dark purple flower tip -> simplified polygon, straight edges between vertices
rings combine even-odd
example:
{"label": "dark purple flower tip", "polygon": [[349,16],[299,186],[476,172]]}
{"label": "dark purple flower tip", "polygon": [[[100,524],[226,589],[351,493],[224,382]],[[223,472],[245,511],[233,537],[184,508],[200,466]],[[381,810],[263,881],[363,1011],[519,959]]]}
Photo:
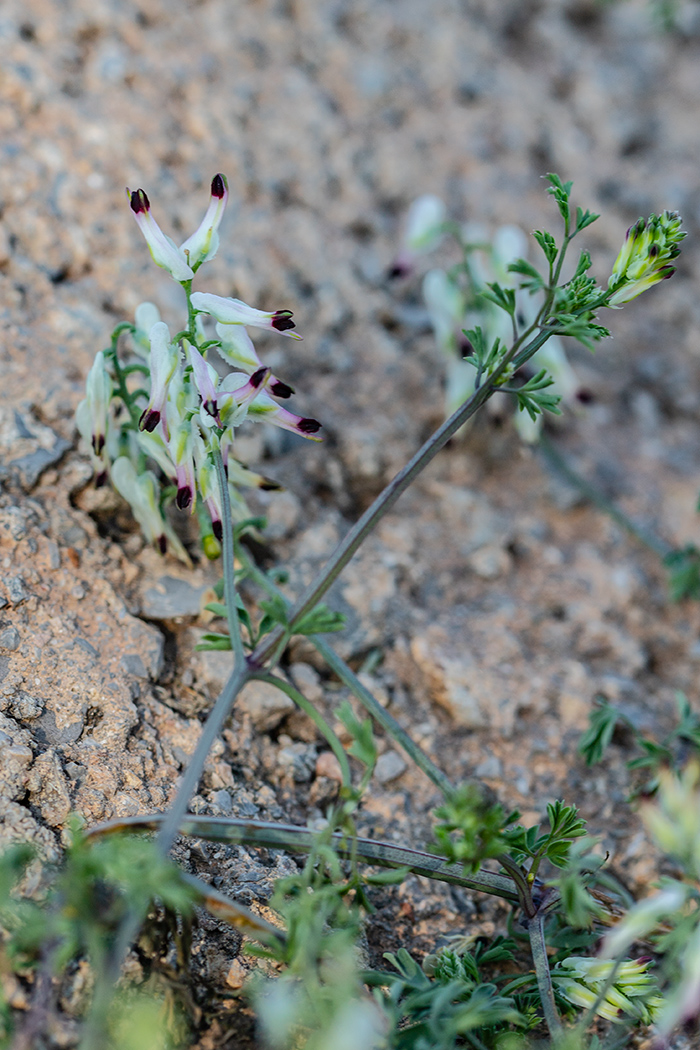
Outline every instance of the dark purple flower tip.
{"label": "dark purple flower tip", "polygon": [[[130,193],[130,206],[136,215],[142,212],[148,212],[150,209],[150,202],[146,193],[142,188]],[[129,193],[128,187],[126,192]]]}
{"label": "dark purple flower tip", "polygon": [[162,534],[157,538],[157,545],[160,551],[163,556],[167,551],[167,540],[166,535]]}
{"label": "dark purple flower tip", "polygon": [[155,429],[159,422],[161,417],[160,411],[146,408],[142,414],[139,423],[140,429],[151,432]]}
{"label": "dark purple flower tip", "polygon": [[581,403],[585,405],[591,403],[595,400],[595,396],[592,391],[586,388],[582,388],[577,391],[576,395],[576,399]]}
{"label": "dark purple flower tip", "polygon": [[404,263],[397,261],[388,268],[386,276],[390,280],[407,277],[412,271],[412,267]]}
{"label": "dark purple flower tip", "polygon": [[106,471],[104,471],[95,476],[95,488],[101,488],[106,484],[108,475]]}
{"label": "dark purple flower tip", "polygon": [[105,439],[104,435],[92,435],[92,447],[98,457],[104,448],[105,444]]}
{"label": "dark purple flower tip", "polygon": [[670,279],[676,271],[676,267],[666,266],[659,269],[658,273],[663,280]]}
{"label": "dark purple flower tip", "polygon": [[215,537],[220,543],[223,537],[223,533],[222,522],[219,520],[212,520],[212,530]]}
{"label": "dark purple flower tip", "polygon": [[209,414],[214,418],[220,427],[221,423],[218,412],[218,408],[217,401],[212,399],[203,402],[204,407]]}
{"label": "dark purple flower tip", "polygon": [[280,484],[271,479],[264,478],[258,487],[263,491],[280,491],[284,488]]}
{"label": "dark purple flower tip", "polygon": [[269,389],[271,393],[280,398],[289,398],[294,392],[293,388],[279,380],[275,380],[270,386]]}
{"label": "dark purple flower tip", "polygon": [[298,429],[301,433],[308,434],[312,434],[321,429],[321,423],[312,418],[302,418],[298,424]]}
{"label": "dark purple flower tip", "polygon": [[274,312],[271,323],[273,328],[281,332],[293,329],[296,327],[294,322],[291,319],[292,315],[292,311],[288,310],[279,310]]}
{"label": "dark purple flower tip", "polygon": [[211,185],[211,195],[219,199],[224,198],[226,191],[226,179],[220,172],[213,177]]}
{"label": "dark purple flower tip", "polygon": [[261,386],[269,373],[270,369],[266,367],[261,367],[250,376],[250,383],[256,389]]}
{"label": "dark purple flower tip", "polygon": [[178,489],[176,499],[176,505],[181,510],[185,510],[190,506],[192,499],[192,492],[190,486],[185,486]]}
{"label": "dark purple flower tip", "polygon": [[659,255],[660,249],[658,244],[655,243],[650,246],[648,253],[648,258],[654,258]]}

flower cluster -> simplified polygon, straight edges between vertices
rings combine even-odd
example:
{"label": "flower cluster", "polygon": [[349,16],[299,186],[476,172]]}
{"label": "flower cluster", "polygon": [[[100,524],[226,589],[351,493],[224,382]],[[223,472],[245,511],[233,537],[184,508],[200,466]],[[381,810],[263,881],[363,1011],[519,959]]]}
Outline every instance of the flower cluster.
{"label": "flower cluster", "polygon": [[670,278],[675,272],[675,268],[671,263],[680,253],[679,243],[687,235],[681,228],[681,216],[676,212],[665,211],[659,216],[652,214],[646,222],[642,217],[628,229],[624,244],[617,257],[607,288],[613,292],[608,301],[609,306],[620,306],[636,297],[660,281]]}
{"label": "flower cluster", "polygon": [[[516,260],[528,258],[528,240],[517,226],[502,226],[492,235],[481,225],[469,223],[457,234],[464,254],[464,262],[448,271],[436,268],[429,270],[423,278],[423,295],[437,344],[445,356],[447,367],[445,399],[445,415],[450,416],[474,391],[477,380],[477,370],[468,358],[473,350],[464,332],[479,325],[486,346],[498,343],[505,350],[513,339],[513,324],[507,313],[484,295],[494,283],[516,295],[514,311],[523,329],[533,322],[541,304],[541,294],[533,294],[518,282],[509,268]],[[391,274],[399,276],[411,271],[403,262],[410,258],[412,266],[418,256],[435,249],[445,228],[445,208],[436,197],[418,198],[409,210],[403,246]],[[528,372],[534,376],[544,368],[554,381],[548,392],[569,405],[576,405],[581,398],[582,388],[577,376],[567,359],[561,341],[553,335],[529,362]],[[526,413],[517,411],[514,418],[520,437],[527,442],[536,441],[542,424],[541,415],[534,420]],[[498,355],[494,355],[494,365],[498,363]]]}
{"label": "flower cluster", "polygon": [[571,1004],[587,1009],[595,1006],[598,1016],[617,1022],[632,1017],[644,1024],[650,1024],[659,1014],[664,1002],[648,969],[649,958],[640,958],[636,960],[625,960],[619,963],[613,975],[614,962],[610,960],[573,956],[558,964],[552,972],[552,979],[556,992]]}
{"label": "flower cluster", "polygon": [[[236,429],[247,419],[267,422],[315,441],[321,423],[292,413],[274,399],[287,399],[294,391],[261,363],[247,329],[267,329],[298,340],[290,310],[261,311],[233,298],[191,291],[192,280],[200,265],[214,257],[218,247],[218,230],[229,193],[224,175],[213,177],[209,207],[199,228],[179,247],[165,235],[152,216],[149,199],[142,189],[127,193],[132,211],[155,262],[183,287],[187,297],[189,325],[174,338],[154,303],[143,303],[136,309],[135,324],[117,326],[110,349],[98,352],[87,379],[86,397],[77,408],[76,424],[90,448],[97,486],[109,479],[129,504],[146,537],[164,552],[169,545],[183,561],[189,558],[164,514],[165,503],[173,497],[179,510],[208,510],[210,526],[200,513],[205,552],[216,553],[222,536],[222,497],[213,454],[220,451],[227,476],[233,515],[240,520],[248,511],[238,489],[240,485],[268,489],[280,487],[236,461],[234,449]],[[116,353],[119,334],[126,329],[131,335],[134,357],[124,364]],[[209,358],[212,350],[234,369],[221,378]],[[215,321],[215,337],[207,337],[204,320],[207,315]]]}

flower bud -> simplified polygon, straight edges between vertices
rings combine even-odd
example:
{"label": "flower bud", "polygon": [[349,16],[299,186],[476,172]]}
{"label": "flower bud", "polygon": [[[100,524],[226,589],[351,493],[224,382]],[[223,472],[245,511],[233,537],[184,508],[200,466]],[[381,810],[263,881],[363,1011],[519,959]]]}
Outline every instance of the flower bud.
{"label": "flower bud", "polygon": [[180,247],[191,268],[195,270],[204,262],[213,258],[218,250],[219,242],[218,230],[226,205],[228,197],[228,186],[226,178],[222,174],[218,174],[212,179],[210,204],[200,226]]}
{"label": "flower bud", "polygon": [[143,189],[132,192],[127,188],[127,193],[131,209],[145,239],[154,262],[160,267],[164,269],[177,281],[181,283],[191,280],[194,276],[194,272],[189,265],[185,254],[175,244],[171,239],[164,234],[151,215],[149,198]]}

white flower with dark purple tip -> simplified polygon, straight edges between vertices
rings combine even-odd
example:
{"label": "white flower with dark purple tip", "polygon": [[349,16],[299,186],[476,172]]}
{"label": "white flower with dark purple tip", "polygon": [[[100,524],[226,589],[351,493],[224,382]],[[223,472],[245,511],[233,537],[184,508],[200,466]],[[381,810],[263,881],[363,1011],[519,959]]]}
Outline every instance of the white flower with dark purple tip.
{"label": "white flower with dark purple tip", "polygon": [[[242,325],[225,325],[217,322],[216,331],[221,341],[216,347],[220,355],[229,363],[242,369],[249,374],[254,374],[262,365],[249,334]],[[286,398],[292,395],[295,390],[271,373],[268,385],[268,389],[277,397]]]}
{"label": "white flower with dark purple tip", "polygon": [[417,257],[434,249],[442,239],[446,217],[446,209],[444,203],[436,196],[427,194],[418,198],[410,205],[406,218],[402,247],[389,272],[389,277],[402,277],[408,275],[412,270]]}
{"label": "white flower with dark purple tip", "polygon": [[223,297],[210,293],[195,292],[191,297],[192,306],[196,311],[209,314],[223,325],[240,325],[278,331],[283,335],[298,339],[303,338],[292,330],[295,326],[292,320],[292,311],[282,310],[267,312],[256,309],[236,299]]}
{"label": "white flower with dark purple tip", "polygon": [[179,559],[190,565],[190,559],[177,537],[162,515],[158,501],[159,486],[157,480],[149,470],[138,475],[132,463],[127,457],[121,456],[114,462],[111,472],[112,481],[116,489],[128,503],[147,540],[156,544],[161,553],[165,554],[169,546]]}
{"label": "white flower with dark purple tip", "polygon": [[321,424],[313,418],[298,416],[279,405],[263,390],[250,404],[248,410],[249,417],[261,422],[268,422],[314,441],[322,441],[321,437],[315,436],[321,428]]}
{"label": "white flower with dark purple tip", "polygon": [[180,247],[192,269],[196,270],[200,264],[213,258],[218,250],[219,242],[218,230],[226,205],[228,197],[228,185],[225,176],[218,173],[213,179],[211,185],[211,197],[209,206],[202,222],[198,228]]}
{"label": "white flower with dark purple tip", "polygon": [[191,506],[194,512],[194,498],[196,487],[194,460],[194,437],[193,428],[196,424],[191,421],[185,421],[172,431],[168,444],[168,448],[175,468],[175,474],[177,487],[176,504],[179,509],[184,510]]}
{"label": "white flower with dark purple tip", "polygon": [[112,380],[107,369],[103,352],[99,351],[88,374],[86,385],[86,401],[90,424],[90,443],[95,456],[99,458],[104,450],[106,439],[109,406],[113,391]]}
{"label": "white flower with dark purple tip", "polygon": [[177,281],[181,283],[192,280],[194,274],[183,251],[175,245],[171,238],[166,236],[152,217],[150,209],[150,202],[143,188],[132,192],[127,188],[127,194],[132,212],[145,238],[151,255],[156,265],[164,269]]}
{"label": "white flower with dark purple tip", "polygon": [[178,348],[171,343],[169,330],[165,322],[157,322],[152,328],[150,334],[150,345],[149,364],[151,376],[151,389],[149,401],[140,418],[140,428],[149,432],[154,430],[161,421],[164,435],[167,441],[169,435],[166,410],[168,385],[173,377],[180,359]]}
{"label": "white flower with dark purple tip", "polygon": [[250,404],[260,393],[268,382],[271,373],[269,368],[261,367],[250,376],[239,372],[231,373],[222,380],[219,391],[219,409],[221,424],[224,428],[232,428],[240,425],[247,416]]}
{"label": "white flower with dark purple tip", "polygon": [[[193,344],[188,344],[188,357],[193,369],[194,381],[202,401],[202,406],[205,411],[218,426],[222,426],[218,408],[218,376],[215,370],[203,357],[200,351]],[[209,426],[214,424],[204,423]]]}

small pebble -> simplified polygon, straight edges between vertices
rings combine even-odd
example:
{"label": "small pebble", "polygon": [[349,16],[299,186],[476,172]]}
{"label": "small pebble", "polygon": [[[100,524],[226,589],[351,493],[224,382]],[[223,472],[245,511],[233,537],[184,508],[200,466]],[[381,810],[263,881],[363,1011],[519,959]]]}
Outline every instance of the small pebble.
{"label": "small pebble", "polygon": [[377,780],[383,785],[387,784],[396,779],[404,773],[407,768],[407,764],[403,758],[395,751],[388,751],[378,757],[374,773]]}
{"label": "small pebble", "polygon": [[15,627],[10,627],[0,632],[0,649],[4,649],[8,651],[14,651],[18,649],[20,642],[20,636],[18,631]]}

